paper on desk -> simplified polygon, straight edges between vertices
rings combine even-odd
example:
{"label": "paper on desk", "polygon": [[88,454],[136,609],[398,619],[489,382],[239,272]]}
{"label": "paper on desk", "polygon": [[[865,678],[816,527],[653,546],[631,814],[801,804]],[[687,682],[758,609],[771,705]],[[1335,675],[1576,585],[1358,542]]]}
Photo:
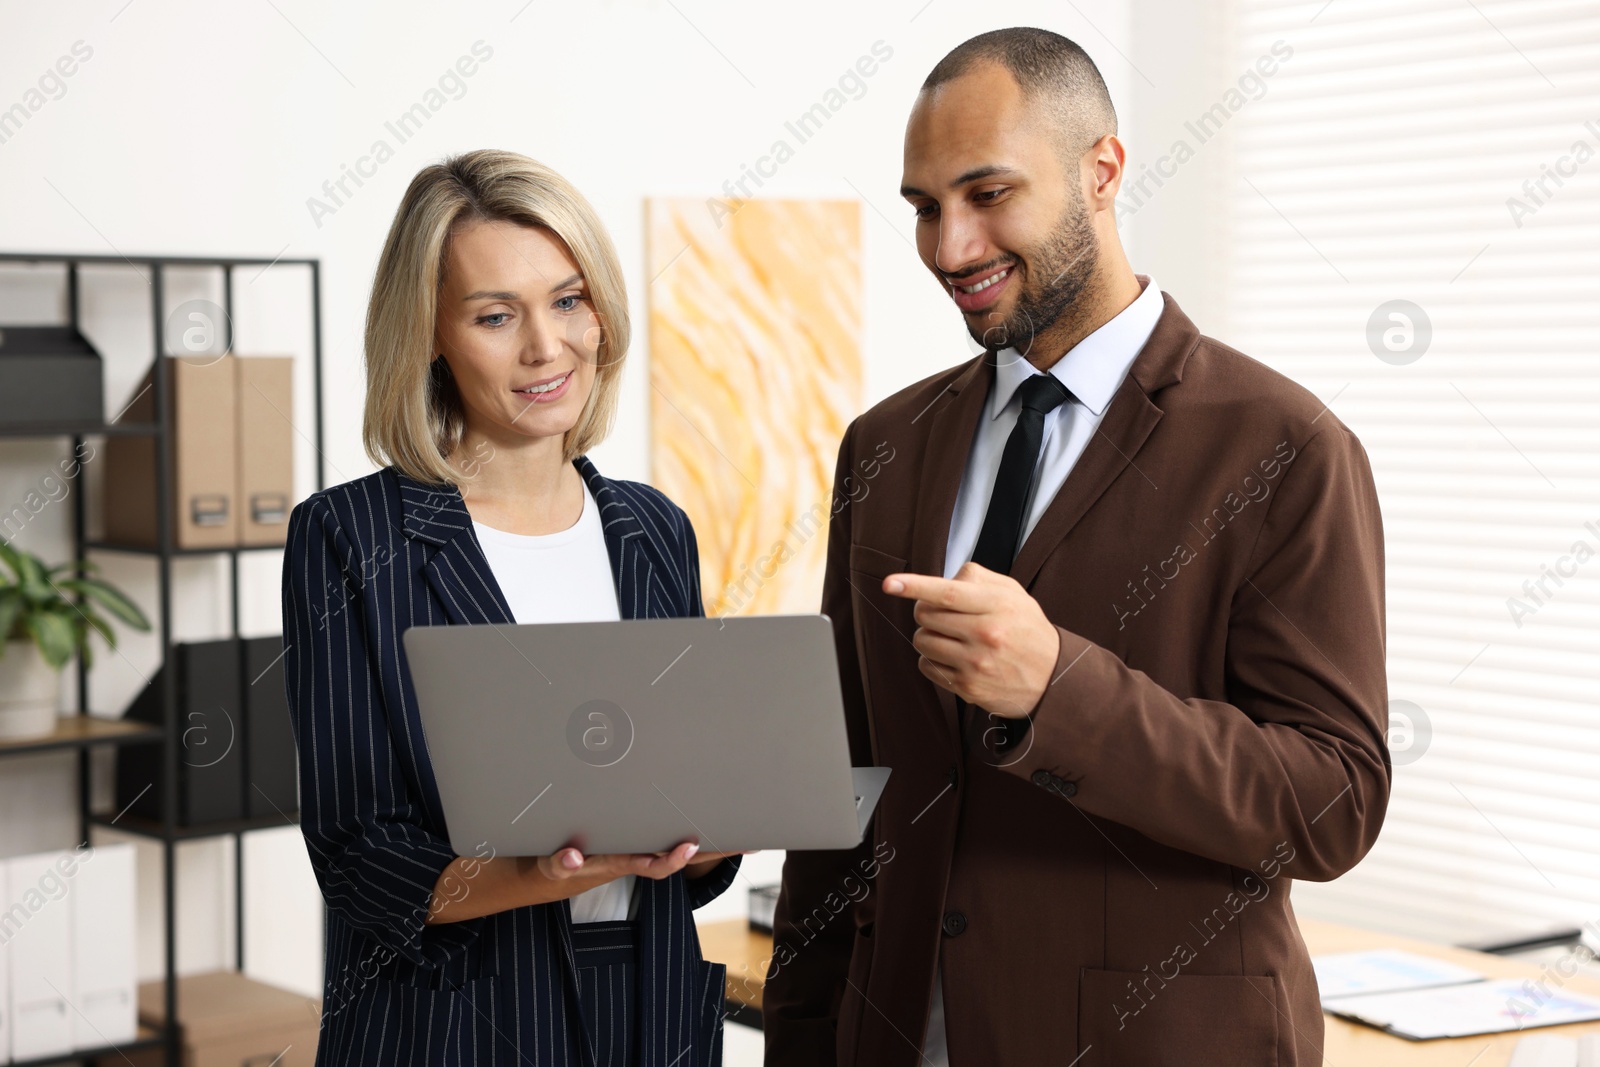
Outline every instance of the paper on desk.
{"label": "paper on desk", "polygon": [[1576,1039],[1552,1035],[1530,1035],[1519,1038],[1507,1067],[1600,1067],[1600,1035],[1588,1034]]}
{"label": "paper on desk", "polygon": [[1412,989],[1460,984],[1482,980],[1483,974],[1440,960],[1396,949],[1381,949],[1312,957],[1312,961],[1322,1001],[1353,995],[1394,992]]}
{"label": "paper on desk", "polygon": [[1569,1023],[1600,1020],[1600,999],[1536,986],[1530,979],[1506,979],[1396,992],[1341,997],[1324,1005],[1330,1013],[1381,1028],[1402,1037],[1419,1040],[1479,1035]]}
{"label": "paper on desk", "polygon": [[1519,1039],[1513,1050],[1508,1067],[1578,1067],[1576,1040],[1554,1035],[1528,1035]]}

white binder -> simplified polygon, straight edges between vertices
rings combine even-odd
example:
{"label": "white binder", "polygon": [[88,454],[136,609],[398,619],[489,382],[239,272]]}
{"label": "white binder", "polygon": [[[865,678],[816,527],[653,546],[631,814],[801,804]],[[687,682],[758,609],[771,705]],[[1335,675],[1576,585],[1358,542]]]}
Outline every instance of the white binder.
{"label": "white binder", "polygon": [[63,1054],[73,1050],[72,989],[71,906],[67,899],[73,884],[57,866],[66,854],[50,853],[12,858],[8,863],[8,882],[5,913],[0,918],[0,928],[9,939],[10,962],[11,1058],[21,1060]]}
{"label": "white binder", "polygon": [[[9,993],[10,951],[9,944],[12,933],[0,915],[0,1065],[11,1062],[11,1006]],[[8,902],[8,865],[0,862],[0,902]]]}
{"label": "white binder", "polygon": [[120,1044],[133,1039],[137,1033],[134,929],[135,925],[135,849],[131,843],[101,845],[82,854],[68,892],[73,914],[73,1017],[76,1049]]}

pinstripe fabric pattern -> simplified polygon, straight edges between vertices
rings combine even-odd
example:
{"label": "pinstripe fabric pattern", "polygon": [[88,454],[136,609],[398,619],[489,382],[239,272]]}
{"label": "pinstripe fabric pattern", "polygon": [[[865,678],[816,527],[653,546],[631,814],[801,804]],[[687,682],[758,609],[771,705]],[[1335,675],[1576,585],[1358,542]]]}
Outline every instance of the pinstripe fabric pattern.
{"label": "pinstripe fabric pattern", "polygon": [[[286,689],[299,753],[302,832],[327,906],[324,1001],[318,1065],[531,1064],[540,1067],[594,1067],[594,1054],[584,1037],[568,902],[525,907],[464,922],[425,926],[428,904],[441,871],[453,858],[399,637],[411,625],[514,623],[457,489],[426,486],[390,468],[315,494],[295,507],[290,517],[283,586]],[[702,960],[691,912],[730,886],[738,866],[735,858],[690,884],[682,876],[640,881],[640,1067],[710,1067],[720,1063],[724,968]],[[657,490],[643,484],[604,479],[585,456],[574,461],[599,506],[623,618],[702,616],[697,545],[688,517]]]}
{"label": "pinstripe fabric pattern", "polygon": [[595,1052],[596,1067],[630,1067],[637,1042],[638,957],[637,948],[637,924],[632,921],[581,923],[574,928],[573,939],[580,986],[580,1000],[586,1006],[585,1021],[588,1027],[588,1037]]}

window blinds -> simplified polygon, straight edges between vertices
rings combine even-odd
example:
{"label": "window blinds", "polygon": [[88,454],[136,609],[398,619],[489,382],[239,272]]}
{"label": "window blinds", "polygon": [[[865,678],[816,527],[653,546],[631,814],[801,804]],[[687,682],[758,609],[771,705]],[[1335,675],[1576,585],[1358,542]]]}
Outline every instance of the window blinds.
{"label": "window blinds", "polygon": [[1330,885],[1297,884],[1296,905],[1310,915],[1452,942],[1600,919],[1600,3],[1559,0],[1236,0],[1229,13],[1235,72],[1289,49],[1257,97],[1230,111],[1224,134],[1225,340],[1307,386],[1359,435],[1371,459],[1383,509],[1387,547],[1389,671],[1395,779],[1387,823],[1378,845],[1356,870]]}

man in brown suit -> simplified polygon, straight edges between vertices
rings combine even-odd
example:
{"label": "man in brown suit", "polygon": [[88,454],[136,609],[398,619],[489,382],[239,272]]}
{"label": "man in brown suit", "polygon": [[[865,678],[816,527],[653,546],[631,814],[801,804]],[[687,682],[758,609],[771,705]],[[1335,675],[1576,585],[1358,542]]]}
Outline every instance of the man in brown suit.
{"label": "man in brown suit", "polygon": [[919,252],[987,352],[898,392],[853,422],[839,450],[837,485],[871,482],[831,519],[823,608],[832,620],[856,760],[894,768],[868,840],[856,851],[789,854],[764,1005],[768,1065],[1083,1067],[1320,1067],[1323,1029],[1314,975],[1288,899],[1292,879],[1331,880],[1351,868],[1377,839],[1389,795],[1382,524],[1367,457],[1354,435],[1306,389],[1199,332],[1171,298],[1128,266],[1112,214],[1126,159],[1100,73],[1076,44],[1041,30],[1005,30],[962,44],[929,75],[907,126],[903,193],[916,210]]}

